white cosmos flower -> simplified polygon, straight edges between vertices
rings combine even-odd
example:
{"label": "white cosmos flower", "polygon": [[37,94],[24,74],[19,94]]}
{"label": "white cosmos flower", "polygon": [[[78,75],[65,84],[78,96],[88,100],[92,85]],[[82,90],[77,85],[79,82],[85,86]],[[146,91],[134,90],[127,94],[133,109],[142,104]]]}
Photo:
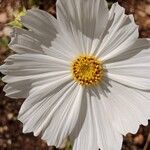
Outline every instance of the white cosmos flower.
{"label": "white cosmos flower", "polygon": [[6,75],[2,80],[8,84],[3,88],[7,96],[14,98],[26,98],[19,113],[19,119],[24,123],[23,132],[34,132],[34,136],[41,135],[42,139],[46,140],[49,145],[55,145],[59,147],[68,135],[73,145],[73,150],[107,150],[117,150],[121,149],[122,139],[122,135],[125,135],[129,132],[136,133],[140,124],[147,125],[150,114],[150,43],[149,39],[138,39],[138,27],[135,23],[132,15],[125,15],[125,10],[116,3],[112,7],[109,11],[105,0],[58,0],[56,5],[57,11],[57,19],[45,12],[37,9],[29,10],[26,16],[22,17],[23,25],[30,30],[16,29],[9,46],[18,54],[11,55],[5,60],[5,64],[1,68],[1,72]]}

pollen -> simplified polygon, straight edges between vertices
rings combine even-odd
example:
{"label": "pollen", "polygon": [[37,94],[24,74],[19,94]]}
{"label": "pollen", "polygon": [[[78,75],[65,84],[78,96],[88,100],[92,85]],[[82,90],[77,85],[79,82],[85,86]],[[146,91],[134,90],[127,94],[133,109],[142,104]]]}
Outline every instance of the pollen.
{"label": "pollen", "polygon": [[104,71],[103,70],[102,62],[96,58],[92,56],[80,56],[74,60],[72,64],[72,71],[74,80],[80,84],[80,85],[85,86],[95,85],[99,83],[102,79]]}

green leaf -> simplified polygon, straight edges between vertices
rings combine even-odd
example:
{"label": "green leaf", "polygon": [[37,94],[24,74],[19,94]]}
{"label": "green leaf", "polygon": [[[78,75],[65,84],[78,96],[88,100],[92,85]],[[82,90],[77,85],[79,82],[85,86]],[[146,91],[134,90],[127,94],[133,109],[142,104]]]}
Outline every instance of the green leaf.
{"label": "green leaf", "polygon": [[35,6],[39,5],[39,0],[28,0],[29,7],[30,6]]}
{"label": "green leaf", "polygon": [[12,20],[12,21],[7,24],[12,27],[16,27],[23,28],[24,27],[21,21],[21,17],[26,15],[26,11],[27,12],[24,6],[23,8],[22,6],[21,10],[19,9],[16,11],[15,11],[13,15],[14,15],[14,20]]}
{"label": "green leaf", "polygon": [[72,147],[70,142],[69,139],[66,146],[66,150],[72,150]]}
{"label": "green leaf", "polygon": [[8,38],[6,37],[4,37],[0,39],[0,46],[5,47],[7,47],[9,42]]}

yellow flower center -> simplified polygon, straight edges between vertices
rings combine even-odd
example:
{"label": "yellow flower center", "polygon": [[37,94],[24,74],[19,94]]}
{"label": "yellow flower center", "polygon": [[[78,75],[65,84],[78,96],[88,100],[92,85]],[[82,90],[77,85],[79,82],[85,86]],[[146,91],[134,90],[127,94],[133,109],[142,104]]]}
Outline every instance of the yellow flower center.
{"label": "yellow flower center", "polygon": [[73,61],[72,66],[73,77],[76,82],[77,82],[81,85],[86,86],[95,85],[101,81],[103,76],[104,71],[103,70],[102,62],[100,61],[96,58],[92,56],[79,56],[78,58]]}

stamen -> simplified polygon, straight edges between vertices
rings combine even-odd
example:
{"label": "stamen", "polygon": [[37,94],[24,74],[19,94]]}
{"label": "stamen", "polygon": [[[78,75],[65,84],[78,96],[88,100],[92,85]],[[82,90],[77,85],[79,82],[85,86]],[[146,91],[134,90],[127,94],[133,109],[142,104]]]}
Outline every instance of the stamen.
{"label": "stamen", "polygon": [[79,56],[78,58],[73,61],[72,66],[73,77],[75,81],[79,83],[81,85],[86,86],[95,85],[101,81],[103,76],[103,71],[104,73],[103,69],[102,62],[96,59],[95,57],[91,56]]}

